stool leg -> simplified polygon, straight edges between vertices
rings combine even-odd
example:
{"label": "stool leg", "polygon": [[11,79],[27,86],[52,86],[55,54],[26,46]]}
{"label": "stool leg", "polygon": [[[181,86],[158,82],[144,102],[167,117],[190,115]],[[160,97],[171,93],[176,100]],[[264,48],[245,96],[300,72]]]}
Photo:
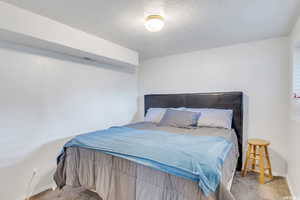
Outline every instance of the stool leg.
{"label": "stool leg", "polygon": [[[256,159],[253,159],[252,162],[252,170],[255,170],[256,168]],[[256,158],[256,145],[253,145],[253,157]]]}
{"label": "stool leg", "polygon": [[246,160],[244,166],[243,176],[246,176],[247,174],[248,162],[250,158],[250,154],[252,146],[253,145],[248,145],[247,155],[246,156]]}
{"label": "stool leg", "polygon": [[263,147],[265,148],[265,153],[267,162],[267,166],[269,174],[269,177],[272,178],[273,178],[271,164],[269,155],[268,148],[267,146]]}
{"label": "stool leg", "polygon": [[260,183],[263,184],[264,184],[264,156],[263,158],[264,149],[261,145],[259,148],[260,154],[259,152],[260,160],[259,158],[260,166]]}

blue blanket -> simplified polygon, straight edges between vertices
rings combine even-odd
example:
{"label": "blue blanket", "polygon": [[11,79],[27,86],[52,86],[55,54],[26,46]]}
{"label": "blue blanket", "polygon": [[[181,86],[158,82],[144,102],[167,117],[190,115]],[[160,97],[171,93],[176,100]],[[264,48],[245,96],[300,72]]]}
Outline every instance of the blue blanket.
{"label": "blue blanket", "polygon": [[234,144],[226,140],[222,137],[210,136],[194,136],[181,134],[177,134],[160,131],[146,130],[142,130],[125,127],[113,127],[108,129],[84,134],[77,136],[64,145],[64,149],[68,147],[75,146],[102,151],[106,153],[124,158],[168,173],[186,178],[197,182],[199,186],[207,197],[210,192],[214,192],[220,183],[221,173],[221,168],[228,153]]}

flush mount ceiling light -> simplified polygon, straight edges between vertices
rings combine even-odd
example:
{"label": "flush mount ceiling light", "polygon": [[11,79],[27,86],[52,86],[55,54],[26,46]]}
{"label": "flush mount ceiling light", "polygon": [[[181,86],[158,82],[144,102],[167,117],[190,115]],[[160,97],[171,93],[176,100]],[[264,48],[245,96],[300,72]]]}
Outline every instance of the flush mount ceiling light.
{"label": "flush mount ceiling light", "polygon": [[150,15],[146,18],[145,22],[145,26],[148,31],[153,32],[157,32],[161,30],[163,28],[164,24],[164,20],[162,16],[158,15]]}

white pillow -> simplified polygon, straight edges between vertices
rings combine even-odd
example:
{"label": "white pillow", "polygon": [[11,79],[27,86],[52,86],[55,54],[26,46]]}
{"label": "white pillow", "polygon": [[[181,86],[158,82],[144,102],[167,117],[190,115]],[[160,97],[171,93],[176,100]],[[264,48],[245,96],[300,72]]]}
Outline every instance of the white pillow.
{"label": "white pillow", "polygon": [[196,108],[195,109],[191,108],[187,108],[184,110],[195,112],[200,112],[201,114],[197,122],[197,126],[200,127],[218,127],[222,128],[231,129],[232,121],[233,111],[228,109],[222,109]]}
{"label": "white pillow", "polygon": [[[165,113],[168,108],[149,108],[147,111],[146,115],[144,119],[144,121],[156,123],[159,123],[163,117]],[[181,107],[179,108],[172,108],[170,109],[178,110],[182,110],[185,108]]]}

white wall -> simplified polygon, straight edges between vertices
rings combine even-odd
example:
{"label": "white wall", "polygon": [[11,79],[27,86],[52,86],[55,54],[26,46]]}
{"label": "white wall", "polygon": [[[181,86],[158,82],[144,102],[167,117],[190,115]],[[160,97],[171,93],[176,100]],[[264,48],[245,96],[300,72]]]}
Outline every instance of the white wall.
{"label": "white wall", "polygon": [[[137,93],[137,77],[135,68],[121,68],[103,65],[94,66],[90,63],[73,58],[2,42],[0,42],[0,53],[1,57],[0,72],[0,169],[0,199],[14,200],[27,194],[27,185],[35,167],[38,172],[28,192],[39,191],[52,183],[51,177],[55,167],[55,157],[69,136],[89,131],[106,128],[113,125],[121,125],[131,121],[136,111]],[[149,60],[141,64],[139,82],[140,108],[143,108],[142,95],[152,93],[206,92],[215,91],[243,91],[245,95],[245,134],[249,137],[258,137],[267,139],[271,141],[271,155],[273,167],[276,172],[282,174],[286,173],[286,158],[288,154],[287,147],[296,152],[300,152],[296,144],[299,139],[295,131],[292,139],[288,140],[288,100],[290,83],[288,65],[290,52],[287,37],[243,44],[183,54]],[[294,163],[289,167],[290,175],[294,176],[293,184],[296,189],[296,180],[299,180],[299,162],[294,154]],[[141,119],[143,109],[138,113]]]}
{"label": "white wall", "polygon": [[245,95],[245,100],[244,104],[245,110],[244,117],[245,133],[250,138],[257,137],[266,139],[271,141],[270,151],[274,171],[279,174],[286,175],[287,138],[288,136],[287,124],[288,108],[288,89],[289,85],[288,74],[288,38],[280,38],[242,44],[226,47],[200,51],[154,59],[149,60],[142,63],[139,70],[139,95],[140,109],[139,116],[141,119],[143,112],[143,95],[151,93],[177,93],[200,92],[229,91],[243,91]]}
{"label": "white wall", "polygon": [[0,38],[3,40],[7,40],[36,47],[48,49],[69,55],[75,55],[79,57],[87,57],[107,63],[122,66],[138,66],[138,53],[132,50],[95,36],[50,19],[12,5],[4,2],[0,2]]}
{"label": "white wall", "polygon": [[135,67],[121,68],[103,65],[95,65],[83,61],[49,52],[24,47],[0,41],[0,55],[1,59],[0,70],[0,139],[0,199],[14,200],[25,195],[28,183],[35,167],[38,173],[34,180],[30,191],[38,191],[51,184],[52,174],[55,167],[55,159],[67,137],[86,132],[106,128],[113,125],[122,125],[131,121],[137,110],[137,75]]}
{"label": "white wall", "polygon": [[[300,162],[299,157],[300,147],[299,143],[300,139],[300,100],[295,101],[294,99],[290,98],[290,129],[289,144],[288,148],[289,152],[289,161],[288,176],[291,188],[293,192],[295,197],[300,198]],[[290,36],[290,68],[289,66],[290,74],[290,85],[289,89],[290,93],[290,97],[292,97],[293,79],[293,69],[294,61],[296,60],[294,56],[296,52],[294,52],[296,47],[300,47],[300,17],[294,28]]]}

